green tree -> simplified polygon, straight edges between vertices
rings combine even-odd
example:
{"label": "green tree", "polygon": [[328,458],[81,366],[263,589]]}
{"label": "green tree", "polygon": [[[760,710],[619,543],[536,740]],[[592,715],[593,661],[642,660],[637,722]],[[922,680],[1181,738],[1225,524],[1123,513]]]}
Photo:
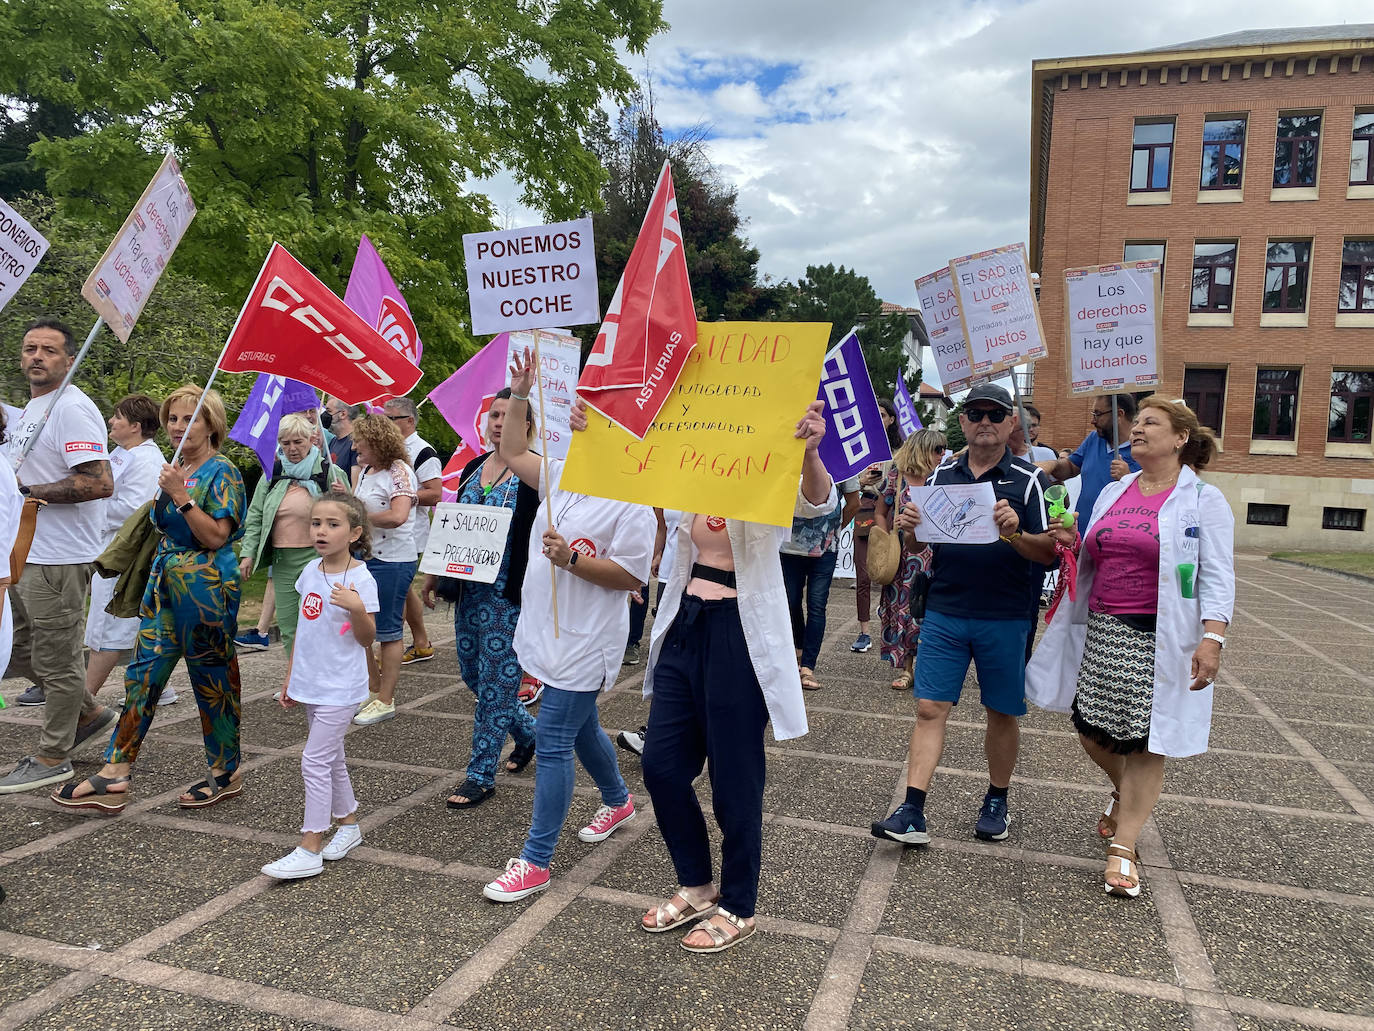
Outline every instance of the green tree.
{"label": "green tree", "polygon": [[962,400],[952,408],[947,418],[944,432],[947,439],[947,445],[951,453],[956,453],[964,449],[967,445],[967,441],[959,419],[960,414],[963,408]]}
{"label": "green tree", "polygon": [[698,319],[754,320],[766,317],[779,305],[778,288],[761,279],[758,271],[759,253],[741,233],[744,221],[737,211],[737,190],[724,183],[706,155],[707,129],[700,124],[668,140],[656,116],[651,84],[637,85],[613,126],[606,126],[590,144],[608,174],[602,193],[602,210],[593,217],[603,312],[608,304],[636,241],[665,160],[670,162],[684,240],[685,257]]}
{"label": "green tree", "polygon": [[911,368],[904,342],[911,327],[906,314],[881,315],[882,303],[868,279],[850,268],[828,264],[824,266],[808,266],[805,275],[794,284],[785,284],[779,318],[791,321],[831,322],[830,343],[832,347],[858,325],[860,344],[875,393],[880,397],[891,398],[898,373],[906,373],[908,387],[915,395],[920,383],[920,365]]}
{"label": "green tree", "polygon": [[117,0],[17,0],[0,6],[0,47],[25,58],[0,64],[0,95],[33,112],[39,103],[84,113],[79,136],[45,136],[29,151],[62,215],[114,230],[146,184],[166,147],[175,148],[199,211],[176,255],[176,271],[202,282],[235,307],[242,301],[273,239],[279,241],[333,289],[341,293],[362,231],[372,238],[407,297],[426,344],[426,383],[437,382],[472,352],[462,268],[462,234],[492,227],[492,205],[472,184],[505,168],[523,185],[523,202],[559,219],[596,204],[605,173],[583,140],[604,121],[603,101],[627,96],[634,81],[621,62],[621,48],[637,53],[662,26],[660,0],[547,0],[538,4],[492,0]]}

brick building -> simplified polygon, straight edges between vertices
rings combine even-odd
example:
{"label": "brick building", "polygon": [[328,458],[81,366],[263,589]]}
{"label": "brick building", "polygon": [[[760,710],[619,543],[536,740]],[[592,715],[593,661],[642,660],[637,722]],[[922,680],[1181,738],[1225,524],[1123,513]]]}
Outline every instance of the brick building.
{"label": "brick building", "polygon": [[1374,547],[1374,182],[1374,25],[1247,31],[1139,53],[1040,60],[1033,62],[1029,264],[1042,276],[1040,306],[1052,356],[1036,364],[1034,392],[1048,438],[1077,442],[1088,430],[1091,397],[1069,397],[1064,356],[1064,269],[1127,259],[1163,258],[1163,394],[1184,398],[1221,437],[1223,454],[1205,476],[1224,491],[1236,513],[1238,546],[1348,550]]}

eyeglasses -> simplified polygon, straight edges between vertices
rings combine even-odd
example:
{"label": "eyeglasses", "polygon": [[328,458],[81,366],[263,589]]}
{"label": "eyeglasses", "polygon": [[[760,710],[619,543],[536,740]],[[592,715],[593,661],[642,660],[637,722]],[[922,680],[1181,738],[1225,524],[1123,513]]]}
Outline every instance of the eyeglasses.
{"label": "eyeglasses", "polygon": [[387,417],[390,421],[397,422],[406,420],[411,417],[404,415],[388,415]]}
{"label": "eyeglasses", "polygon": [[1104,411],[1093,410],[1091,414],[1092,418],[1095,419],[1102,418],[1110,415],[1110,410]]}
{"label": "eyeglasses", "polygon": [[991,424],[1001,424],[1009,414],[1005,409],[1000,408],[965,409],[964,414],[969,422],[975,424],[986,418]]}

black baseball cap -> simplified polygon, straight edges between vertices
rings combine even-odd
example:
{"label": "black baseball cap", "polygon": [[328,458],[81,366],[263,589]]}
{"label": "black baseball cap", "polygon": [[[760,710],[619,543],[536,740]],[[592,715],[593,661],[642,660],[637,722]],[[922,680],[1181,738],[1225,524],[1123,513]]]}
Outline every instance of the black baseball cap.
{"label": "black baseball cap", "polygon": [[1007,390],[991,383],[983,383],[973,387],[963,401],[965,407],[976,401],[984,401],[991,402],[1009,411],[1015,408],[1011,397]]}

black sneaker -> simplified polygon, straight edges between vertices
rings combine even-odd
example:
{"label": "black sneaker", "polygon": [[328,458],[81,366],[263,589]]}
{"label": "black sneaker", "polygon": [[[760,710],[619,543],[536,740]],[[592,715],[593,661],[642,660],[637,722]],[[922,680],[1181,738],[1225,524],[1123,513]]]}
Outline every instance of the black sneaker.
{"label": "black sneaker", "polygon": [[978,839],[988,841],[1000,841],[1008,838],[1011,819],[1008,809],[1007,797],[1003,796],[986,795],[975,828],[975,834]]}
{"label": "black sneaker", "polygon": [[21,706],[36,706],[45,704],[45,693],[42,687],[36,684],[33,684],[14,699],[14,704]]}
{"label": "black sneaker", "polygon": [[915,805],[904,802],[885,820],[873,822],[871,826],[871,834],[876,837],[889,839],[910,845],[925,844],[930,841],[923,810]]}

